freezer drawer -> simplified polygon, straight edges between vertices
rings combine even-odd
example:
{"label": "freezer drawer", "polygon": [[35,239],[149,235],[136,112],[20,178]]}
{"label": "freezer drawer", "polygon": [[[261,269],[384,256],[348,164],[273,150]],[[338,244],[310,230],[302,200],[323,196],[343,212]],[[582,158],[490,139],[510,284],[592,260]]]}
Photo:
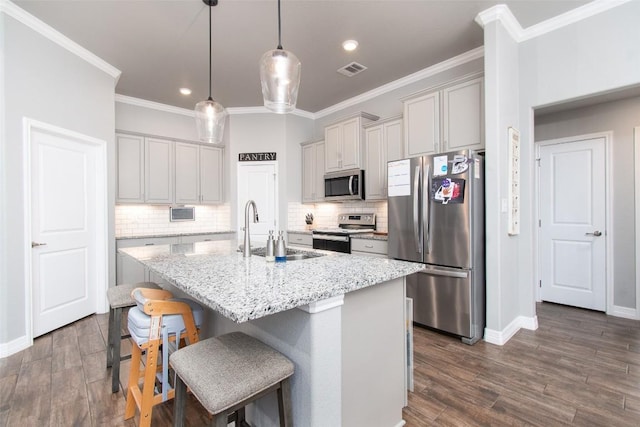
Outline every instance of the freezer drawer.
{"label": "freezer drawer", "polygon": [[452,269],[441,267],[434,267],[428,266],[425,270],[407,277],[407,297],[414,300],[414,322],[426,326],[464,337],[471,338],[475,332],[472,326],[472,274],[471,270]]}

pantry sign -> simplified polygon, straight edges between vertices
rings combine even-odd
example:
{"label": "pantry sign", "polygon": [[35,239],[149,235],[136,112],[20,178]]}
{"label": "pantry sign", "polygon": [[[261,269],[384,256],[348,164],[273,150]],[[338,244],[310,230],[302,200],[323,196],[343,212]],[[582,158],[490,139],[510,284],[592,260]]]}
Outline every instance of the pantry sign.
{"label": "pantry sign", "polygon": [[253,161],[276,161],[276,152],[262,152],[260,153],[239,153],[238,161],[242,162]]}

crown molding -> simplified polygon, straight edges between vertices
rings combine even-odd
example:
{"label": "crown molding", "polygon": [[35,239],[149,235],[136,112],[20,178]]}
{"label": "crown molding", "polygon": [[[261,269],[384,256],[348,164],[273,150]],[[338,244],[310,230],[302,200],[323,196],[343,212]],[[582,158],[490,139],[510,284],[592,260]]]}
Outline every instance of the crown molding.
{"label": "crown molding", "polygon": [[26,26],[40,34],[49,40],[55,43],[114,78],[114,88],[117,83],[121,75],[121,71],[62,34],[45,23],[8,0],[0,0],[0,12],[12,17]]}
{"label": "crown molding", "polygon": [[[192,110],[147,100],[119,94],[115,94],[115,101],[121,103],[170,113],[183,115],[191,117],[195,117],[195,112]],[[256,114],[275,114],[263,106],[258,106],[256,107],[231,107],[226,109],[229,115]],[[311,119],[315,119],[314,114],[308,112],[303,110],[296,110],[290,114],[291,114]]]}
{"label": "crown molding", "polygon": [[541,22],[525,29],[524,30],[520,24],[507,6],[502,4],[494,6],[480,13],[476,16],[475,21],[483,28],[489,23],[496,21],[500,21],[513,39],[517,42],[521,42],[532,39],[580,21],[631,1],[632,0],[595,0],[582,6]]}
{"label": "crown molding", "polygon": [[414,73],[359,95],[341,102],[325,109],[319,111],[314,114],[316,119],[338,112],[344,109],[372,99],[384,94],[440,73],[484,56],[484,48],[482,46],[469,51]]}
{"label": "crown molding", "polygon": [[132,105],[170,113],[183,115],[191,117],[195,117],[195,112],[192,110],[160,103],[124,95],[116,94],[115,97],[115,101],[120,103]]}

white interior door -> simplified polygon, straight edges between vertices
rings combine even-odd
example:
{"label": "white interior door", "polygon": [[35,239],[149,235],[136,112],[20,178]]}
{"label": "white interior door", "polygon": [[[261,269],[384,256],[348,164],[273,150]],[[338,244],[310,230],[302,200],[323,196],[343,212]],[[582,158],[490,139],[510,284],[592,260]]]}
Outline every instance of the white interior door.
{"label": "white interior door", "polygon": [[99,237],[99,231],[104,232],[106,209],[104,202],[106,188],[104,184],[104,148],[74,138],[33,128],[30,135],[31,171],[31,275],[33,336],[39,336],[97,311],[96,288],[105,289],[106,276],[104,236]]}
{"label": "white interior door", "polygon": [[238,241],[242,240],[244,233],[243,229],[245,221],[245,207],[248,200],[255,200],[259,216],[259,223],[253,223],[253,211],[250,207],[250,232],[252,247],[261,242],[266,242],[269,230],[277,230],[278,225],[277,216],[278,197],[277,192],[277,162],[243,162],[238,164],[238,190],[237,194],[238,212],[237,222],[238,226]]}
{"label": "white interior door", "polygon": [[606,198],[605,137],[599,137],[551,145],[540,146],[539,202],[540,222],[540,256],[541,300],[603,311],[606,309]]}

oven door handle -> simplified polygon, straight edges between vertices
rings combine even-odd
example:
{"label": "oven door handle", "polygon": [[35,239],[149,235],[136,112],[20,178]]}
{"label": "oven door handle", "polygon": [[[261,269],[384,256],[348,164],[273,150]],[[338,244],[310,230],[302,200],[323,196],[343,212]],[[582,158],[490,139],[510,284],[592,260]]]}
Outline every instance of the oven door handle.
{"label": "oven door handle", "polygon": [[313,235],[313,239],[320,240],[340,241],[341,242],[349,242],[349,237],[347,236],[327,235]]}

